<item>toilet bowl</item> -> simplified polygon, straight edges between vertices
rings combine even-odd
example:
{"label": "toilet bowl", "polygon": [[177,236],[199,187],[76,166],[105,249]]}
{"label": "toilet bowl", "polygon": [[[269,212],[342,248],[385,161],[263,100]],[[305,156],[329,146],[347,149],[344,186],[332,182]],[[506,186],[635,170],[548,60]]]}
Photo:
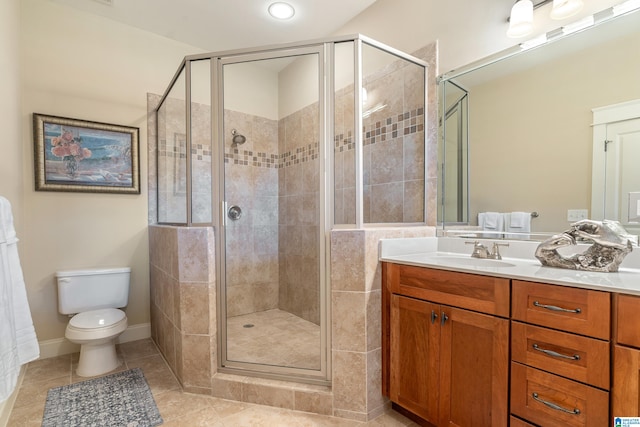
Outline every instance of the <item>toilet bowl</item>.
{"label": "toilet bowl", "polygon": [[115,346],[115,339],[126,330],[128,324],[126,314],[118,309],[111,308],[82,312],[71,318],[64,335],[69,341],[81,345],[79,362],[76,372],[78,376],[86,377],[100,375],[115,369],[122,364],[117,356]]}
{"label": "toilet bowl", "polygon": [[115,268],[113,269],[94,269],[57,272],[58,294],[58,308],[60,313],[72,316],[66,328],[65,336],[69,341],[80,345],[80,356],[76,373],[81,377],[97,376],[116,369],[121,363],[116,354],[115,339],[126,330],[128,325],[126,314],[118,308],[127,306],[129,288],[130,268]]}

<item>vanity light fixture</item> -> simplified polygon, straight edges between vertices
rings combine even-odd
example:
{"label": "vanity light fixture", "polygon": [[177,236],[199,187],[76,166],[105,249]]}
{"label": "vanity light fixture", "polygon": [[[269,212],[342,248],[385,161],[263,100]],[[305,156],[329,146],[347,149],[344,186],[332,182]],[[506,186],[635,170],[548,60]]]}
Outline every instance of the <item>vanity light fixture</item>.
{"label": "vanity light fixture", "polygon": [[627,0],[619,4],[598,12],[593,15],[587,16],[579,20],[547,32],[525,42],[518,44],[521,50],[531,49],[544,44],[548,42],[552,42],[565,36],[582,30],[589,27],[599,25],[609,20],[634,11],[640,8],[640,0]]}
{"label": "vanity light fixture", "polygon": [[575,15],[582,9],[583,5],[583,0],[553,0],[553,5],[550,17],[555,20],[562,20],[570,17]]}
{"label": "vanity light fixture", "polygon": [[506,35],[511,38],[516,38],[523,37],[531,33],[533,29],[533,11],[538,8],[553,1],[553,6],[550,15],[551,19],[561,20],[572,16],[578,13],[583,8],[583,0],[543,0],[535,3],[531,0],[517,0],[511,10],[509,20],[509,28]]}
{"label": "vanity light fixture", "polygon": [[294,16],[295,10],[291,4],[283,2],[276,2],[269,5],[268,10],[269,14],[273,17],[280,20],[285,20],[289,19]]}

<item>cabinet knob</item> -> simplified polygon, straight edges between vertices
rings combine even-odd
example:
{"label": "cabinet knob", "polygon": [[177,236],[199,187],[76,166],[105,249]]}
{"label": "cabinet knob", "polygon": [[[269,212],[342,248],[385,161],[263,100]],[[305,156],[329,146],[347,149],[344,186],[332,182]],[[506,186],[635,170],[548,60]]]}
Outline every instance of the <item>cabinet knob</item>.
{"label": "cabinet knob", "polygon": [[434,311],[436,310],[432,310],[431,315],[431,319],[432,325],[437,320],[438,316],[436,312]]}
{"label": "cabinet knob", "polygon": [[449,319],[447,315],[443,312],[442,311],[441,325],[444,325],[447,320]]}

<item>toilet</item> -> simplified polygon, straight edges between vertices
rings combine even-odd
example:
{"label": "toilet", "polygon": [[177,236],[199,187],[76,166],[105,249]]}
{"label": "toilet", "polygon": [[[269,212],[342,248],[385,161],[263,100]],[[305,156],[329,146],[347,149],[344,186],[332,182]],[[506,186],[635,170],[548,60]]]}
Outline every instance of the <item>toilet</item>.
{"label": "toilet", "polygon": [[120,308],[127,306],[130,281],[130,268],[111,268],[109,269],[91,269],[67,271],[60,271],[56,273],[58,292],[58,311],[62,314],[72,316],[66,329],[65,336],[69,341],[81,345],[79,363],[76,371],[77,375],[84,377],[100,375],[113,370],[121,364],[116,354],[115,339],[127,329],[127,316]]}

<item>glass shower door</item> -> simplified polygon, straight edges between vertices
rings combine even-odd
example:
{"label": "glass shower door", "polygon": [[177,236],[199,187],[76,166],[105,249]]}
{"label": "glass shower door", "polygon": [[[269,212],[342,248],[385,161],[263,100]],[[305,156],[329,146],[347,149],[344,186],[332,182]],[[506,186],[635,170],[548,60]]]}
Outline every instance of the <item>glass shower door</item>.
{"label": "glass shower door", "polygon": [[321,54],[316,48],[313,52],[279,57],[257,56],[221,59],[220,78],[222,84],[223,102],[220,109],[224,156],[223,197],[224,201],[223,256],[224,261],[222,319],[227,324],[222,330],[223,367],[250,370],[258,364],[261,372],[290,373],[321,372],[325,365],[326,346],[323,291],[321,268],[324,262],[322,246],[320,166],[321,80]]}

